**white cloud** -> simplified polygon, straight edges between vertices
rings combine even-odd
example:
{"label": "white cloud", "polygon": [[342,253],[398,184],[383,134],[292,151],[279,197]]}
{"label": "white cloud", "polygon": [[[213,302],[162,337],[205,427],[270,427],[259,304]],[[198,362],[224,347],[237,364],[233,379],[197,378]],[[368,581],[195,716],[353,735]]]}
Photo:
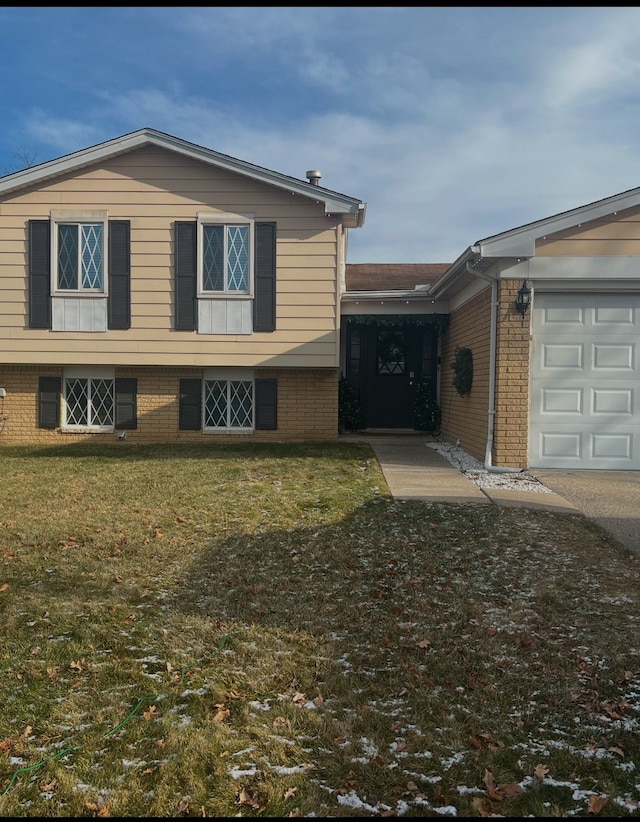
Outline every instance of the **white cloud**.
{"label": "white cloud", "polygon": [[[305,180],[306,169],[321,168],[322,185],[368,202],[366,227],[352,233],[349,252],[353,262],[449,262],[478,239],[640,185],[639,127],[640,9],[542,8],[227,8],[130,10],[121,50],[127,57],[125,73],[112,63],[103,83],[74,73],[72,97],[26,97],[12,131],[52,150],[50,156],[67,153],[147,125],[244,160]],[[144,27],[151,28],[159,43],[140,37]],[[57,75],[72,74],[62,54]],[[104,53],[109,51],[106,31]]]}

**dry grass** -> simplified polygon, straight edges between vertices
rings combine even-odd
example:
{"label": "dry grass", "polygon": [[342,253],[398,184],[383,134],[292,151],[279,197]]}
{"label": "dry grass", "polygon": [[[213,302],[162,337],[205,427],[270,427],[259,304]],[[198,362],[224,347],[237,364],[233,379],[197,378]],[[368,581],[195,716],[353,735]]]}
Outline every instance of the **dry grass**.
{"label": "dry grass", "polygon": [[525,510],[393,501],[369,446],[341,442],[330,446],[84,447],[50,450],[4,448],[0,536],[0,630],[2,638],[0,699],[0,815],[7,816],[484,816],[638,816],[640,795],[639,648],[640,562],[594,525],[580,518]]}

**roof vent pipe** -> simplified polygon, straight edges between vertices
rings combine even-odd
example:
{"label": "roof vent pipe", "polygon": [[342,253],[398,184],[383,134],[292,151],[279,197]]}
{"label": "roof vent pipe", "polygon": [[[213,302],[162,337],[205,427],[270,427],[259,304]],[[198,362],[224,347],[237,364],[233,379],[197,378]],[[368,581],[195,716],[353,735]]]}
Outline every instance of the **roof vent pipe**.
{"label": "roof vent pipe", "polygon": [[319,185],[319,181],[322,176],[321,171],[317,170],[309,170],[305,173],[307,178],[311,184],[317,186]]}

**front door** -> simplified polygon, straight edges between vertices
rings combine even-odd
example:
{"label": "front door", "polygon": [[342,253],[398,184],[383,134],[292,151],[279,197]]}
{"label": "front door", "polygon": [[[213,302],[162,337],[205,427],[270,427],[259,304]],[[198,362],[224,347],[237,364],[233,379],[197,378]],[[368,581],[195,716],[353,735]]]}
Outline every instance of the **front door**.
{"label": "front door", "polygon": [[435,366],[436,334],[428,327],[406,324],[365,324],[350,326],[348,344],[347,378],[358,394],[362,406],[365,428],[414,429],[414,404],[416,387],[422,376],[435,377]]}

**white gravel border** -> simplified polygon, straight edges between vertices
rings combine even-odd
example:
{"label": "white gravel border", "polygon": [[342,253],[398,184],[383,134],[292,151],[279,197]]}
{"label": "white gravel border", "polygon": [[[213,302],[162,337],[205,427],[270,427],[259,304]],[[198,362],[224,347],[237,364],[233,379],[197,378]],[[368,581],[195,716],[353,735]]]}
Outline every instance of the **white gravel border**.
{"label": "white gravel border", "polygon": [[543,493],[554,493],[525,471],[502,473],[487,470],[479,460],[469,454],[458,444],[434,441],[427,444],[447,459],[480,488],[495,488],[511,490],[532,491]]}

